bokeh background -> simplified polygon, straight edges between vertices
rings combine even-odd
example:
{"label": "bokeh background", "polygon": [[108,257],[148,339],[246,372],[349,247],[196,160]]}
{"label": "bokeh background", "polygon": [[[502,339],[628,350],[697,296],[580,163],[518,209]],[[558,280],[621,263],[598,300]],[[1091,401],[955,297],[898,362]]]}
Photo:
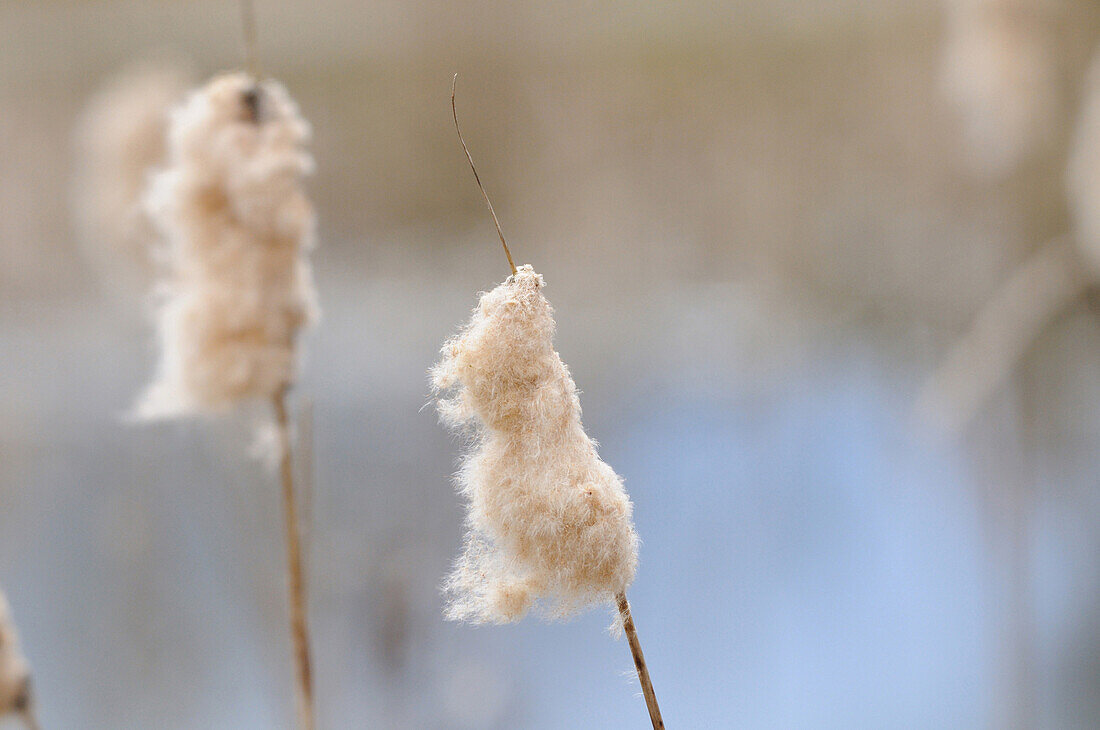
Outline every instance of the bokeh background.
{"label": "bokeh background", "polygon": [[[449,481],[460,446],[437,425],[424,374],[445,338],[466,318],[477,294],[505,278],[507,265],[450,124],[449,92],[456,71],[463,129],[518,261],[534,263],[558,312],[558,346],[582,390],[586,424],[630,489],[644,546],[631,601],[669,728],[1098,728],[1100,716],[1100,299],[1086,290],[1048,319],[1008,377],[951,433],[916,416],[921,390],[996,291],[1046,242],[1077,230],[1064,176],[1081,128],[1085,71],[1100,42],[1100,16],[1093,0],[687,0],[676,2],[255,0],[262,68],[285,83],[314,126],[321,245],[313,257],[325,319],[304,343],[308,356],[295,405],[312,425],[309,561],[319,715],[322,728],[641,728],[647,721],[626,645],[605,633],[611,615],[597,612],[567,623],[475,628],[443,623],[438,586],[460,546],[462,506]],[[90,155],[77,131],[88,108],[133,65],[150,62],[196,80],[241,64],[239,6],[229,0],[0,0],[0,582],[13,606],[35,674],[44,728],[290,728],[293,716],[277,489],[248,451],[259,411],[211,422],[136,427],[123,419],[155,362],[141,265],[83,229],[79,205],[99,183],[78,174]]]}

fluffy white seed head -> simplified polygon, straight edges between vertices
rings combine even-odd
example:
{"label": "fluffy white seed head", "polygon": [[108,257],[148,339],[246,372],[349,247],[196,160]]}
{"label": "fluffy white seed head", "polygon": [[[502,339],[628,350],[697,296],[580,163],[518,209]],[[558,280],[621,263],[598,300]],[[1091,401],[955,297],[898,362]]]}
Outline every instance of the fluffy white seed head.
{"label": "fluffy white seed head", "polygon": [[27,661],[22,652],[11,611],[4,594],[0,591],[0,719],[6,715],[17,713],[23,714],[30,712],[30,669]]}
{"label": "fluffy white seed head", "polygon": [[138,403],[137,415],[150,418],[222,411],[246,399],[271,396],[294,380],[297,361],[295,342],[298,331],[315,319],[316,309],[312,276],[306,255],[314,243],[315,215],[304,188],[304,178],[312,172],[313,160],[304,148],[311,130],[281,85],[269,81],[257,86],[247,74],[237,73],[217,77],[196,92],[171,116],[168,167],[153,178],[145,199],[148,210],[166,240],[167,277],[161,283],[157,323],[161,354],[156,380]]}
{"label": "fluffy white seed head", "polygon": [[1068,169],[1067,190],[1075,225],[1075,240],[1081,252],[1090,265],[1093,278],[1100,277],[1100,54],[1096,55],[1085,78],[1081,96],[1082,104],[1072,145]]}
{"label": "fluffy white seed head", "polygon": [[75,134],[75,172],[73,182],[72,199],[79,240],[89,260],[105,279],[139,288],[146,287],[153,274],[153,251],[156,233],[140,201],[150,173],[164,162],[169,112],[183,97],[190,83],[190,73],[178,63],[148,62],[128,69],[113,78],[89,100],[78,121]]}
{"label": "fluffy white seed head", "polygon": [[555,326],[551,307],[541,292],[543,278],[527,265],[489,293],[483,293],[468,325],[442,348],[442,360],[430,371],[434,390],[450,396],[437,402],[443,422],[473,435],[473,448],[465,457],[456,481],[468,503],[466,549],[445,586],[450,598],[448,618],[478,623],[518,621],[539,599],[549,615],[565,615],[609,599],[632,583],[637,563],[638,540],[632,524],[632,507],[619,476],[597,456],[596,445],[583,431],[578,393],[569,372],[552,345]]}
{"label": "fluffy white seed head", "polygon": [[947,20],[947,37],[942,63],[943,84],[947,95],[959,110],[969,153],[975,170],[991,176],[1005,175],[1030,155],[1042,149],[1054,139],[1062,104],[1056,59],[1057,52],[1041,21],[1048,12],[1045,0],[946,0]]}

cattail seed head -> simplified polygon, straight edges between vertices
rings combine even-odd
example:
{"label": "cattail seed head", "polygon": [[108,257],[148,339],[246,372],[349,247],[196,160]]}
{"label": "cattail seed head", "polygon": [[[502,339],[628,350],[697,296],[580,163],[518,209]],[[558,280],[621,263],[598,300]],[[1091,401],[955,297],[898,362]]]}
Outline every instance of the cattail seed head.
{"label": "cattail seed head", "polygon": [[28,662],[22,653],[12,614],[4,594],[0,591],[0,718],[10,714],[27,714],[31,711],[30,680],[30,670]]}
{"label": "cattail seed head", "polygon": [[584,433],[576,385],[552,344],[555,327],[552,308],[541,292],[544,280],[527,264],[489,293],[483,293],[468,325],[442,348],[442,360],[430,371],[434,392],[448,395],[437,403],[441,418],[447,425],[473,433],[474,447],[465,458],[456,480],[468,503],[466,547],[445,587],[450,599],[448,618],[478,623],[517,621],[541,598],[550,615],[565,615],[608,600],[631,584],[636,570],[638,541],[632,522],[632,507],[619,476],[597,456],[595,443]]}
{"label": "cattail seed head", "polygon": [[316,308],[311,269],[305,254],[314,246],[315,214],[304,188],[304,178],[313,171],[313,160],[304,148],[311,130],[281,85],[270,81],[259,84],[243,72],[219,76],[192,94],[171,118],[168,167],[153,178],[145,199],[147,207],[166,240],[167,275],[161,283],[157,323],[161,354],[157,377],[137,406],[138,417],[152,418],[222,411],[249,398],[270,397],[293,382],[297,361],[295,342],[298,331],[316,318]]}
{"label": "cattail seed head", "polygon": [[1050,14],[1049,4],[1041,0],[946,0],[947,20],[947,38],[942,61],[942,81],[946,93],[960,112],[972,164],[977,172],[993,177],[1007,174],[1028,157],[1046,148],[1055,138],[1059,116],[1063,109],[1057,66],[1057,35],[1046,32],[1046,16]]}

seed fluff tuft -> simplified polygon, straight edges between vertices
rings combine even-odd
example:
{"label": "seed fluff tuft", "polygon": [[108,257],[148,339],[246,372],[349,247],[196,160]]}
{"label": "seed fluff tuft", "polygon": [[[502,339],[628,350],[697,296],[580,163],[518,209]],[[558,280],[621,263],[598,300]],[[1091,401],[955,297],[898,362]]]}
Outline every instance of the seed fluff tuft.
{"label": "seed fluff tuft", "polygon": [[631,584],[637,567],[638,541],[632,522],[632,507],[619,476],[597,456],[596,445],[584,432],[576,385],[552,344],[555,330],[552,307],[542,294],[543,278],[526,264],[497,288],[482,294],[468,325],[442,348],[442,360],[431,369],[431,378],[442,422],[472,436],[472,447],[455,479],[468,504],[466,545],[444,587],[449,599],[447,618],[478,623],[505,623],[521,619],[537,602],[548,616],[561,617],[612,599]]}
{"label": "seed fluff tuft", "polygon": [[153,178],[144,202],[166,240],[167,276],[160,282],[157,324],[161,355],[157,375],[135,408],[137,417],[149,419],[225,411],[243,400],[271,397],[293,382],[297,364],[295,342],[298,332],[316,318],[315,294],[307,254],[314,244],[315,214],[304,188],[304,178],[313,171],[313,160],[305,149],[311,130],[282,86],[269,80],[257,85],[247,73],[222,74],[194,93],[173,113],[169,131],[167,168]]}

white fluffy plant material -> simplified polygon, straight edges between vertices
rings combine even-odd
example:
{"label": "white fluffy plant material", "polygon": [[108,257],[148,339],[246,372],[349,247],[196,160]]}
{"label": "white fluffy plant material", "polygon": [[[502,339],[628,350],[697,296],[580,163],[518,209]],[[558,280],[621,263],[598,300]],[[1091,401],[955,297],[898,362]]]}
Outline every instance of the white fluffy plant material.
{"label": "white fluffy plant material", "polygon": [[10,608],[3,593],[0,591],[0,719],[11,714],[20,714],[27,718],[31,717],[30,669],[27,661],[22,652]]}
{"label": "white fluffy plant material", "polygon": [[191,74],[184,64],[163,61],[138,64],[113,77],[89,100],[77,123],[74,142],[76,162],[72,190],[72,198],[79,239],[88,258],[102,278],[125,290],[147,288],[154,270],[154,246],[158,237],[141,202],[151,171],[164,163],[170,110],[182,99],[191,83]]}
{"label": "white fluffy plant material", "polygon": [[1062,107],[1056,59],[1059,50],[1058,37],[1047,30],[1053,16],[1057,15],[1059,3],[1046,0],[945,0],[947,38],[942,61],[942,81],[946,92],[961,114],[972,163],[976,171],[994,178],[1007,174],[1030,155],[1041,150],[1053,141]]}
{"label": "white fluffy plant material", "polygon": [[473,444],[456,478],[468,505],[468,533],[464,552],[444,587],[449,595],[448,618],[479,623],[518,621],[539,599],[549,616],[563,616],[595,604],[609,602],[631,584],[637,567],[638,541],[632,522],[632,507],[619,476],[597,456],[596,445],[584,432],[576,385],[552,344],[555,327],[551,305],[542,294],[543,280],[530,266],[521,266],[516,274],[488,293],[483,293],[468,325],[442,348],[442,359],[430,372],[435,393],[450,396],[437,402],[441,418],[449,426],[472,433]]}
{"label": "white fluffy plant material", "polygon": [[303,184],[314,163],[305,149],[311,130],[282,86],[269,80],[257,85],[246,73],[220,75],[195,92],[173,113],[169,132],[168,167],[153,178],[145,201],[152,217],[166,239],[166,275],[160,286],[157,324],[161,353],[157,376],[136,407],[138,417],[151,418],[221,412],[247,399],[270,398],[293,382],[297,366],[296,335],[316,317],[315,296],[307,253],[314,246],[315,216]]}

